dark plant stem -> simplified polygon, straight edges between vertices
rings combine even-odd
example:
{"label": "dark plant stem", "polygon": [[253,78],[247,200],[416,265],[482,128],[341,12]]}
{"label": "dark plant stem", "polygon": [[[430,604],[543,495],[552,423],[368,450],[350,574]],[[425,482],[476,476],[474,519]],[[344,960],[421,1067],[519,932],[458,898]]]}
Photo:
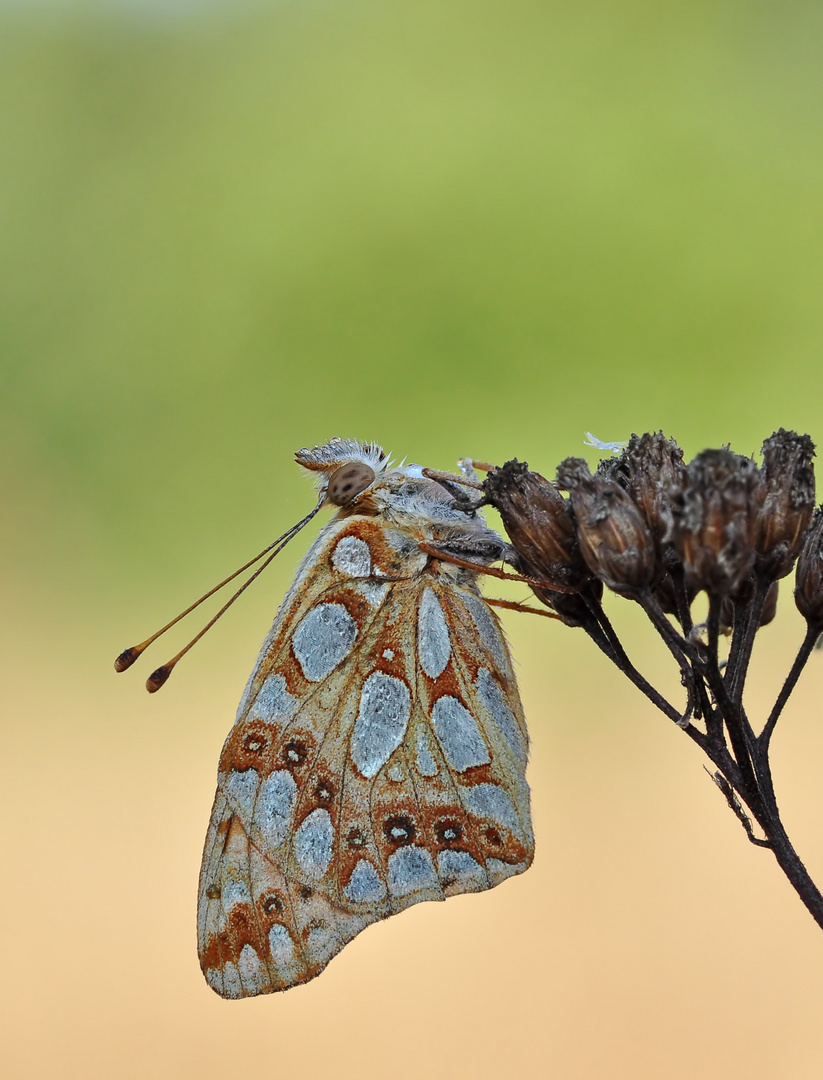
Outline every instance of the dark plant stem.
{"label": "dark plant stem", "polygon": [[689,634],[693,627],[693,623],[684,573],[681,567],[673,566],[668,570],[673,583],[678,613],[678,617],[685,635]]}
{"label": "dark plant stem", "polygon": [[766,835],[767,840],[776,860],[807,909],[820,927],[823,928],[823,896],[813,881],[790,841],[780,818],[776,802],[772,796],[768,801],[767,819],[758,819]]}
{"label": "dark plant stem", "polygon": [[746,813],[737,793],[726,777],[719,772],[709,774],[724,795],[730,808],[741,823],[751,843],[757,846],[770,847],[769,841],[760,838],[755,835],[752,825],[751,820]]}
{"label": "dark plant stem", "polygon": [[[758,627],[765,589],[758,587],[750,603],[738,653],[737,670],[728,683],[721,672],[717,652],[720,606],[719,598],[711,596],[708,623],[708,646],[680,635],[648,589],[629,593],[641,606],[675,658],[689,692],[690,705],[696,699],[706,703],[703,708],[707,729],[705,733],[688,721],[689,711],[682,716],[635,670],[599,602],[586,601],[594,624],[586,630],[598,646],[662,713],[676,722],[707,756],[718,772],[711,774],[753,844],[770,848],[783,873],[817,924],[823,929],[823,897],[790,841],[780,816],[773,785],[768,750],[773,729],[820,635],[821,627],[811,625],[759,739],[755,736],[740,700],[732,695],[732,686],[742,688],[753,641],[751,626]],[[749,810],[765,836],[757,837],[743,807]],[[690,627],[690,617],[681,611],[681,625]],[[714,698],[715,708],[709,704],[709,693]]]}
{"label": "dark plant stem", "polygon": [[718,647],[720,631],[720,615],[722,603],[722,598],[716,594],[711,594],[709,601],[709,608],[707,620],[708,640],[708,645],[711,663],[715,666],[718,667]]}
{"label": "dark plant stem", "polygon": [[746,608],[744,627],[740,634],[736,626],[726,677],[730,690],[731,697],[738,702],[742,699],[742,691],[752,653],[756,634],[759,627],[767,594],[771,581],[758,574],[755,578],[754,594]]}
{"label": "dark plant stem", "polygon": [[667,618],[654,595],[647,589],[639,589],[627,595],[639,603],[677,662],[681,672],[681,680],[688,694],[687,708],[678,725],[685,729],[688,725],[689,717],[696,712],[700,712],[707,717],[708,702],[701,692],[699,680],[689,662],[695,659],[694,647],[677,632]]}
{"label": "dark plant stem", "polygon": [[[769,847],[788,880],[818,925],[823,929],[823,897],[792,845],[781,820],[775,796],[768,753],[769,740],[777,720],[802,671],[821,632],[821,627],[810,627],[760,738],[756,738],[740,701],[734,699],[719,667],[716,648],[720,598],[710,598],[708,648],[680,636],[651,596],[640,592],[636,598],[680,665],[705,693],[707,687],[716,702],[716,711],[707,713],[707,735],[690,725],[686,730],[719,770],[719,785],[754,845]],[[739,654],[738,679],[745,673],[751,651],[749,626],[758,626],[765,590],[758,589],[751,604]],[[763,831],[765,839],[756,838],[741,807],[735,803],[735,795],[741,799]],[[731,754],[725,743],[723,732],[724,722],[731,746]],[[708,722],[712,715],[719,723],[713,727]]]}
{"label": "dark plant stem", "polygon": [[632,598],[639,603],[677,662],[682,674],[691,676],[690,657],[691,647],[689,642],[678,633],[669,621],[659,604],[649,590],[643,589],[632,593]]}
{"label": "dark plant stem", "polygon": [[586,602],[592,616],[596,623],[598,632],[593,633],[591,629],[586,628],[591,638],[605,654],[655,706],[674,722],[679,723],[681,719],[681,713],[665,699],[637,670],[631,662],[600,603],[592,598],[586,598]]}
{"label": "dark plant stem", "polygon": [[[669,573],[673,582],[679,620],[686,639],[691,632],[694,624],[692,619],[685,574],[681,566],[675,566],[670,567]],[[722,721],[712,708],[703,681],[699,679],[695,681],[698,704],[695,715],[704,719],[709,736],[717,742],[721,742]]]}
{"label": "dark plant stem", "polygon": [[809,658],[821,631],[819,626],[809,626],[803,642],[758,740],[761,751],[767,751],[775,725]]}

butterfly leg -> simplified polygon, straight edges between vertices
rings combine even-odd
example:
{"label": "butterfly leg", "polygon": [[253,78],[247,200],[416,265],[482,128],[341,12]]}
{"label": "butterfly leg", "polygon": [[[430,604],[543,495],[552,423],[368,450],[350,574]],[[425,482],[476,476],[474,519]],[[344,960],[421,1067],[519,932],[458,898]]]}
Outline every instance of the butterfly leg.
{"label": "butterfly leg", "polygon": [[557,583],[522,575],[507,572],[498,568],[461,557],[454,552],[454,544],[450,542],[448,546],[420,541],[419,548],[422,552],[442,561],[483,574],[500,579],[526,584],[533,588],[565,593],[578,593],[579,589],[563,586]]}
{"label": "butterfly leg", "polygon": [[485,603],[491,606],[503,609],[533,614],[561,621],[560,616],[553,612],[534,608],[528,605],[516,602],[493,598],[484,597]]}

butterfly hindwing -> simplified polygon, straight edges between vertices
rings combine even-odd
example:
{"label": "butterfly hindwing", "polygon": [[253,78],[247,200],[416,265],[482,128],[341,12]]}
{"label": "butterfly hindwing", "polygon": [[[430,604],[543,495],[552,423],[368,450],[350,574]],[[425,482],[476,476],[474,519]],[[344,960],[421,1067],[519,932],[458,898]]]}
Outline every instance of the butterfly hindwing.
{"label": "butterfly hindwing", "polygon": [[201,875],[199,934],[202,966],[209,985],[225,998],[237,998],[284,989],[315,977],[330,959],[374,918],[339,909],[319,893],[306,886],[289,880],[273,860],[251,842],[239,818],[228,809],[225,799],[218,793],[213,815],[216,843],[208,847]]}

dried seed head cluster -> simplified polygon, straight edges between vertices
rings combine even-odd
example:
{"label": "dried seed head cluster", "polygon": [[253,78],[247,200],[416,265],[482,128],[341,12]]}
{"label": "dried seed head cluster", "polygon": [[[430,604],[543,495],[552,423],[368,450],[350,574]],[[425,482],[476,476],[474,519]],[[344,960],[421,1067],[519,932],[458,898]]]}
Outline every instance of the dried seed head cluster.
{"label": "dried seed head cluster", "polygon": [[[678,444],[661,432],[633,435],[620,456],[604,459],[593,475],[583,458],[567,458],[558,467],[555,485],[516,460],[490,472],[484,486],[486,499],[499,510],[515,551],[517,564],[527,574],[581,593],[596,581],[619,593],[633,596],[650,589],[661,610],[681,616],[702,589],[722,602],[720,625],[733,626],[735,605],[745,605],[755,594],[757,581],[762,585],[757,625],[764,625],[774,617],[778,579],[788,575],[799,557],[797,604],[806,619],[823,621],[823,529],[819,512],[812,523],[815,495],[812,439],[781,428],[763,443],[761,465],[726,448],[705,450],[687,463]],[[570,594],[538,590],[539,599],[557,609],[574,606]]]}

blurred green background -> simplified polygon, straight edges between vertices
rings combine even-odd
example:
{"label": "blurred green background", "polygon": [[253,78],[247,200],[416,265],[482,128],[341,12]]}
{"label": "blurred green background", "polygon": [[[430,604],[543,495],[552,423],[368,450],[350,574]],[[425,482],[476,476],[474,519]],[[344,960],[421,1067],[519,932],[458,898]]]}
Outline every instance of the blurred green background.
{"label": "blurred green background", "polygon": [[[582,453],[585,430],[607,440],[662,427],[691,454],[713,443],[751,453],[780,424],[822,438],[823,250],[823,11],[818,4],[513,0],[293,0],[284,3],[0,0],[0,480],[2,484],[3,674],[8,706],[3,781],[12,846],[9,921],[17,922],[14,1075],[126,1075],[201,1076],[229,1066],[210,1040],[227,1015],[275,1034],[279,1021],[314,1047],[313,1017],[378,1010],[389,1055],[391,1019],[375,974],[353,985],[341,957],[319,983],[274,1000],[224,1007],[201,986],[193,955],[194,882],[218,750],[262,634],[306,541],[300,540],[251,597],[193,654],[158,700],[140,697],[140,674],[113,682],[110,660],[306,512],[313,500],[291,454],[335,434],[380,441],[398,456],[449,469],[461,454],[499,461],[515,455],[551,476],[560,457]],[[821,949],[813,927],[764,854],[748,848],[686,748],[572,636],[508,620],[536,744],[532,772],[544,861],[522,880],[471,904],[473,930],[489,945],[482,906],[520,927],[521,953],[498,944],[490,968],[455,970],[436,927],[463,928],[462,900],[396,920],[408,952],[389,956],[386,924],[358,954],[405,972],[426,1025],[438,1029],[426,989],[453,971],[464,1050],[440,1042],[430,1075],[487,1075],[513,1061],[522,1076],[738,1076],[720,1025],[701,1029],[705,1013],[667,1025],[685,997],[733,1009],[722,1022],[752,1054],[746,1076],[820,1076]],[[820,672],[808,673],[809,720],[784,768],[797,782],[801,854],[823,863],[813,788],[823,750],[813,733]],[[771,638],[781,668],[763,676],[769,695],[790,660],[798,628],[789,612]],[[342,1026],[333,1030],[338,1075],[373,1075]],[[753,948],[768,903],[774,966]],[[510,1033],[494,1048],[477,1039],[498,1017]],[[419,961],[421,941],[438,940],[438,950]],[[545,908],[549,888],[564,917]],[[411,1061],[389,1074],[414,1075]]]}

